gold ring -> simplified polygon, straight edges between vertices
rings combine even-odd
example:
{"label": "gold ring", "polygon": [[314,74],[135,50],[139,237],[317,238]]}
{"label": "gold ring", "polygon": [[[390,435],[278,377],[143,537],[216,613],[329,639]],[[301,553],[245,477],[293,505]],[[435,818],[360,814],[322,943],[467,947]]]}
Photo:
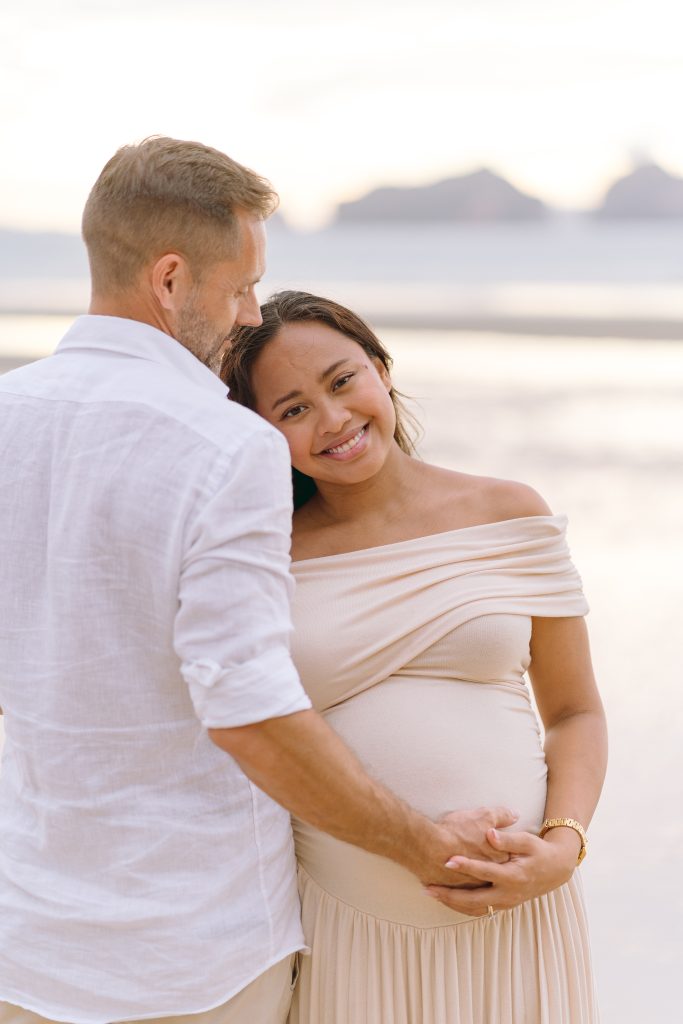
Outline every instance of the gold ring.
{"label": "gold ring", "polygon": [[487,909],[487,913],[489,918],[492,918],[494,915],[494,910],[492,906],[488,904]]}

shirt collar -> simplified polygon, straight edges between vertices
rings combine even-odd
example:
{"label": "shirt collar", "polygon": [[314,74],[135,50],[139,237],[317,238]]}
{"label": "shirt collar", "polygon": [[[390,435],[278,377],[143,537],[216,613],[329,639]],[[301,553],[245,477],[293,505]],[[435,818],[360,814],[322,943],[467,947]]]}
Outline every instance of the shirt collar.
{"label": "shirt collar", "polygon": [[78,317],[56,348],[55,354],[78,349],[85,349],[114,352],[171,366],[177,371],[197,384],[225,395],[228,389],[216,375],[177,340],[147,323],[118,317],[87,314]]}

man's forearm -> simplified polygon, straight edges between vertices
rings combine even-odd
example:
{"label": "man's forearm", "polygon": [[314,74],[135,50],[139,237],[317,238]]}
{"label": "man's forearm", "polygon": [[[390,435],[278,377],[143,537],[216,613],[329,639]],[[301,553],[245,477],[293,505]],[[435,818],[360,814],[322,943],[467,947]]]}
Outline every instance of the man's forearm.
{"label": "man's forearm", "polygon": [[299,818],[339,839],[399,862],[417,874],[426,875],[428,866],[443,856],[442,865],[448,857],[448,849],[438,826],[369,777],[353,754],[315,711],[303,711],[241,728],[209,730],[212,741],[232,755],[248,777],[275,800]]}
{"label": "man's forearm", "polygon": [[489,828],[506,828],[514,823],[516,815],[502,807],[455,810],[436,823],[412,808],[380,784],[369,777],[356,757],[315,711],[304,711],[239,728],[209,730],[212,740],[235,759],[249,778],[265,792],[299,818],[339,839],[400,863],[424,881],[461,885],[475,881],[459,874],[457,878],[443,865],[455,853],[503,861],[509,856],[492,849],[485,836]]}

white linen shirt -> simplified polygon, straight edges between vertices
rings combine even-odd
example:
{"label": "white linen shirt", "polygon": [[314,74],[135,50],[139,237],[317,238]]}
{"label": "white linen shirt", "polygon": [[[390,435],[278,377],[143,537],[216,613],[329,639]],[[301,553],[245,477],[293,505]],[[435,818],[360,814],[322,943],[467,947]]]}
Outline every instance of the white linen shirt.
{"label": "white linen shirt", "polygon": [[56,1020],[86,1024],[195,1013],[220,1005],[275,962],[303,947],[289,815],[247,779],[232,758],[211,743],[206,728],[238,726],[310,708],[289,655],[289,554],[291,479],[286,443],[263,419],[226,399],[226,386],[178,342],[147,324],[112,317],[86,316],[77,319],[53,356],[0,377],[0,703],[4,711],[6,738],[0,780],[0,998]]}

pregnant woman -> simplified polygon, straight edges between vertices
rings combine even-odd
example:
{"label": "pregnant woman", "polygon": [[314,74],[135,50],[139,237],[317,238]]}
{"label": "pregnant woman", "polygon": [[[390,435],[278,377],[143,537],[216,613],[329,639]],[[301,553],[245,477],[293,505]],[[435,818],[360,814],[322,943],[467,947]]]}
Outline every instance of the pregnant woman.
{"label": "pregnant woman", "polygon": [[[451,472],[414,458],[399,398],[391,385],[389,356],[370,328],[346,308],[303,292],[282,292],[262,307],[263,325],[241,328],[222,368],[232,398],[258,411],[287,437],[295,472],[293,547],[295,659],[308,694],[371,774],[432,818],[452,809],[503,803],[520,813],[515,829],[488,833],[491,846],[510,855],[505,864],[452,858],[454,888],[425,890],[405,869],[294,821],[303,918],[311,955],[303,958],[291,1016],[292,1024],[589,1024],[597,1020],[584,907],[576,867],[585,853],[585,832],[595,808],[604,775],[606,743],[603,713],[593,676],[583,616],[588,609],[565,542],[565,518],[551,514],[543,500],[525,485]],[[544,731],[543,739],[524,678],[528,672]]]}

